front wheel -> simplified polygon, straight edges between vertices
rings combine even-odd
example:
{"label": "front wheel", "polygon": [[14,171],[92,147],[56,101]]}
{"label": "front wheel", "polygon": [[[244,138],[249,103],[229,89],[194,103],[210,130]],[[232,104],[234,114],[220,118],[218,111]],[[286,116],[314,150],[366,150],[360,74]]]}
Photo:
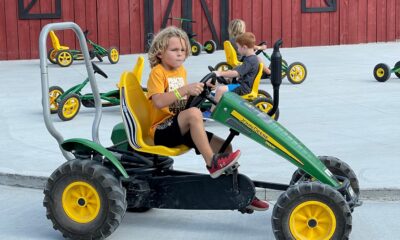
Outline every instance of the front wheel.
{"label": "front wheel", "polygon": [[74,94],[70,94],[63,99],[59,104],[59,107],[57,113],[61,120],[66,121],[72,120],[78,113],[80,109],[81,105],[80,97],[78,94],[72,93]]}
{"label": "front wheel", "polygon": [[373,73],[376,80],[380,82],[384,82],[388,80],[390,77],[390,69],[388,65],[383,63],[379,63],[374,67],[374,71]]}
{"label": "front wheel", "polygon": [[342,195],[335,189],[327,185],[317,182],[303,183],[289,187],[287,191],[280,195],[274,207],[272,215],[272,228],[276,239],[282,240],[295,239],[348,239],[351,231],[352,223],[351,213],[348,205]]}
{"label": "front wheel", "polygon": [[[355,173],[349,165],[345,162],[335,157],[331,156],[318,156],[319,160],[325,165],[330,172],[336,176],[344,177],[350,181],[350,185],[354,193],[356,194],[357,198],[359,198],[360,192],[359,182]],[[299,168],[293,174],[289,185],[293,185],[301,181],[311,181],[316,180]]]}
{"label": "front wheel", "polygon": [[[271,98],[256,98],[252,103],[253,105],[263,112],[267,114],[272,110],[273,106],[273,100],[272,102]],[[278,108],[273,116],[270,117],[276,121],[278,121],[279,117],[279,108]]]}
{"label": "front wheel", "polygon": [[64,91],[61,87],[57,86],[51,86],[49,89],[49,95],[50,113],[52,114],[57,113],[59,106],[57,100],[64,92]]}
{"label": "front wheel", "polygon": [[198,56],[200,54],[201,50],[201,46],[199,42],[195,41],[193,41],[191,45],[191,51],[193,56]]}
{"label": "front wheel", "polygon": [[294,62],[288,66],[287,73],[287,77],[289,81],[293,84],[300,84],[305,81],[305,80],[307,76],[307,70],[304,64],[300,62]]}
{"label": "front wheel", "polygon": [[52,221],[54,229],[58,230],[66,237],[73,239],[104,239],[117,229],[125,214],[127,205],[126,198],[126,193],[120,181],[111,170],[105,167],[99,162],[92,160],[82,160],[77,159],[66,162],[52,173],[48,180],[44,190],[44,199],[43,204],[46,209],[47,218]]}
{"label": "front wheel", "polygon": [[206,41],[204,45],[204,50],[209,54],[213,53],[213,51],[214,53],[217,47],[217,43],[216,45],[215,41],[211,40],[207,41]]}
{"label": "front wheel", "polygon": [[118,63],[119,59],[119,52],[116,47],[111,47],[108,52],[108,57],[109,61],[111,64],[115,64]]}

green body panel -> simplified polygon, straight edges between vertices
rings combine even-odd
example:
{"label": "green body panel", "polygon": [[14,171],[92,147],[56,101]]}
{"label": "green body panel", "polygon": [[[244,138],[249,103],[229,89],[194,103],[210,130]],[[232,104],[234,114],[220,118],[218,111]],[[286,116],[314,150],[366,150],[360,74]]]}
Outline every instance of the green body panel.
{"label": "green body panel", "polygon": [[73,138],[65,141],[61,144],[62,148],[67,151],[72,152],[70,151],[75,151],[87,153],[91,153],[93,150],[106,158],[110,161],[112,162],[112,163],[121,174],[124,178],[129,178],[128,174],[124,168],[115,156],[109,151],[100,145],[92,141],[86,139],[78,138]]}
{"label": "green body panel", "polygon": [[338,187],[339,183],[335,179],[332,174],[318,158],[302,143],[293,135],[281,125],[266,114],[262,112],[250,103],[234,93],[226,92],[223,96],[213,113],[212,118],[221,123],[245,135],[283,157],[308,173],[320,181],[334,187]]}
{"label": "green body panel", "polygon": [[112,131],[111,138],[112,142],[117,149],[124,150],[128,150],[129,143],[127,137],[125,130],[124,124],[121,122],[114,126],[113,130]]}
{"label": "green body panel", "polygon": [[395,67],[389,71],[392,73],[399,73],[400,71],[400,67]]}
{"label": "green body panel", "polygon": [[61,95],[58,97],[56,101],[59,103],[66,97],[71,94],[74,93],[80,95],[81,95],[81,90],[86,86],[89,81],[89,78],[87,78],[80,84],[78,84],[72,87],[67,90]]}
{"label": "green body panel", "polygon": [[[100,99],[107,101],[109,103],[104,103],[103,106],[106,105],[119,105],[120,103],[120,94],[118,88],[117,90],[113,90],[105,93],[100,93]],[[92,93],[88,93],[81,96],[81,100],[83,101],[88,100],[94,100],[93,94]]]}

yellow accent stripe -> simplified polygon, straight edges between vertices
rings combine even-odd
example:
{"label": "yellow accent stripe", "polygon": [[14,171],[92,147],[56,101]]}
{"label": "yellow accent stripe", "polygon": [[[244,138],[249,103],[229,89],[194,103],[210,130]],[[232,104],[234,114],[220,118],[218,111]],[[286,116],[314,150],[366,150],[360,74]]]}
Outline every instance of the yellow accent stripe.
{"label": "yellow accent stripe", "polygon": [[276,147],[302,165],[304,165],[300,160],[291,153],[284,147],[278,142],[266,133],[251,122],[235,110],[234,109],[231,113],[232,117],[233,116],[242,123],[258,135],[265,139],[267,144]]}

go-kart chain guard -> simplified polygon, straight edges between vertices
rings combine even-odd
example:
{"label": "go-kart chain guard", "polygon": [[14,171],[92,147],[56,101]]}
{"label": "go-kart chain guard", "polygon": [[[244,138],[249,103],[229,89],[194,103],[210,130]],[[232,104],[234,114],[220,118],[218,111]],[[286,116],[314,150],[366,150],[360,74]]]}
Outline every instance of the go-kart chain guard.
{"label": "go-kart chain guard", "polygon": [[[255,195],[255,188],[253,182],[246,176],[241,174],[237,174],[237,179],[235,179],[235,174],[231,175],[222,175],[214,180],[208,175],[198,174],[188,175],[151,177],[146,180],[149,187],[147,193],[142,192],[141,195],[146,196],[147,199],[141,199],[143,206],[136,207],[143,207],[169,209],[181,209],[204,210],[224,210],[243,209],[250,204]],[[235,188],[235,181],[237,184]]]}

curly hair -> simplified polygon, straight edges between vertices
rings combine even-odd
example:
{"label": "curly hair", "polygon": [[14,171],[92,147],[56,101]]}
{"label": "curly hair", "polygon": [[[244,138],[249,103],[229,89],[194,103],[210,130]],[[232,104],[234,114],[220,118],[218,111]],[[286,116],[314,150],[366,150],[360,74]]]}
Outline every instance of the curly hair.
{"label": "curly hair", "polygon": [[233,38],[234,39],[238,36],[244,33],[246,28],[245,22],[243,20],[239,19],[233,19],[229,24],[228,28],[229,38]]}
{"label": "curly hair", "polygon": [[181,29],[174,26],[170,26],[158,32],[155,36],[152,42],[148,52],[148,57],[150,64],[151,68],[152,68],[158,64],[161,63],[161,59],[156,55],[158,55],[165,52],[168,47],[169,39],[173,38],[171,37],[176,37],[183,40],[185,42],[186,46],[186,58],[190,55],[191,51],[190,50],[190,43],[187,34]]}

